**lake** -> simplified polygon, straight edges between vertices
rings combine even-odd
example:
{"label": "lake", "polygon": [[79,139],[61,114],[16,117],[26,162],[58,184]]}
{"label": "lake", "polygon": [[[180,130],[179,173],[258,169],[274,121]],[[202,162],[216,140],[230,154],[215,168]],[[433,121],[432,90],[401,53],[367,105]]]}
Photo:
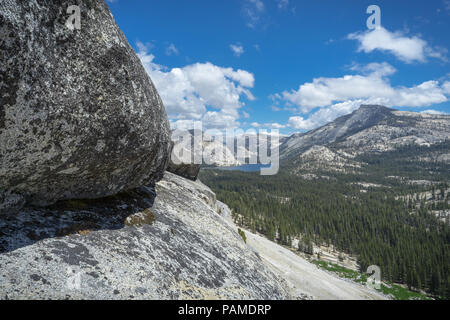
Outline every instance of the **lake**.
{"label": "lake", "polygon": [[217,167],[213,169],[217,169],[227,171],[236,171],[251,172],[255,172],[260,171],[261,168],[268,168],[270,167],[270,163],[269,165],[257,164],[245,164],[245,165],[226,167]]}

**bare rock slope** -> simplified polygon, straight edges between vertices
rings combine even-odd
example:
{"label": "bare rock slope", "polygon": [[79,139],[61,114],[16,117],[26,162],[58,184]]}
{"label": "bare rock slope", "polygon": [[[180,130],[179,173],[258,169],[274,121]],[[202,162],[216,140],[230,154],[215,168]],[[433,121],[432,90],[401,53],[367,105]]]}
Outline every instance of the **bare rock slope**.
{"label": "bare rock slope", "polygon": [[94,200],[62,201],[46,209],[27,209],[17,215],[0,215],[0,298],[5,299],[287,299],[291,298],[285,282],[268,268],[254,250],[247,246],[237,232],[237,228],[229,224],[219,213],[214,193],[202,184],[166,172],[164,179],[157,183],[156,190],[146,187],[105,199]]}
{"label": "bare rock slope", "polygon": [[250,247],[257,251],[265,263],[272,271],[285,279],[288,285],[288,289],[291,294],[296,297],[302,297],[321,300],[384,300],[388,298],[374,290],[359,284],[339,278],[332,274],[320,269],[315,265],[302,258],[291,251],[272,242],[256,234],[246,231],[247,241]]}

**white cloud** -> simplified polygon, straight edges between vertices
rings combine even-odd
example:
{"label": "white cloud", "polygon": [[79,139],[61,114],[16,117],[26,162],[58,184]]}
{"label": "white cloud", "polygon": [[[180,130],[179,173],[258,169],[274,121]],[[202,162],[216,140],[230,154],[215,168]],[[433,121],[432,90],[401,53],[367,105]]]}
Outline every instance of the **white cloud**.
{"label": "white cloud", "polygon": [[360,99],[374,101],[387,106],[393,106],[422,107],[444,102],[448,100],[445,94],[448,89],[447,84],[440,86],[438,81],[427,81],[415,86],[409,87],[391,87],[388,77],[395,72],[395,68],[386,63],[373,63],[362,67],[355,67],[351,68],[361,74],[348,75],[338,78],[327,78],[323,77],[314,79],[309,83],[305,83],[300,86],[298,90],[286,91],[279,95],[272,95],[276,99],[281,97],[287,102],[298,107],[300,113],[307,113],[318,107],[325,107],[336,103]]}
{"label": "white cloud", "polygon": [[244,53],[244,49],[242,45],[236,44],[237,45],[232,44],[231,43],[230,48],[233,52],[234,55],[238,57],[239,57]]}
{"label": "white cloud", "polygon": [[300,116],[294,116],[289,118],[288,125],[294,129],[309,130],[316,128],[334,120],[339,117],[350,113],[359,108],[363,104],[369,103],[369,101],[362,100],[358,99],[335,104],[326,108],[322,108],[312,114],[307,120]]}
{"label": "white cloud", "polygon": [[262,12],[260,11],[264,11],[265,7],[263,2],[260,0],[246,0],[250,3],[253,4],[256,10]]}
{"label": "white cloud", "polygon": [[438,81],[431,80],[410,88],[403,87],[396,89],[394,95],[391,97],[385,97],[386,105],[393,106],[425,107],[430,105],[445,102],[449,100],[445,95],[444,89],[440,86]]}
{"label": "white cloud", "polygon": [[250,90],[254,85],[254,75],[244,70],[237,70],[217,66],[210,63],[197,63],[180,68],[169,69],[154,62],[155,56],[149,53],[145,45],[138,43],[138,55],[144,67],[156,86],[165,106],[172,125],[177,126],[187,125],[191,120],[203,120],[204,126],[221,128],[236,126],[239,118],[239,109],[244,106],[243,98],[255,100]]}
{"label": "white cloud", "polygon": [[396,69],[391,65],[385,62],[381,63],[370,63],[366,65],[354,64],[350,67],[350,70],[361,73],[361,74],[366,75],[372,75],[380,77],[389,76],[395,73]]}
{"label": "white cloud", "polygon": [[450,95],[450,81],[447,81],[443,83],[442,87],[444,91],[447,95]]}
{"label": "white cloud", "polygon": [[278,129],[282,129],[287,127],[287,125],[280,124],[275,122],[271,123],[267,123],[261,124],[257,122],[252,122],[250,125],[255,128],[261,128]]}
{"label": "white cloud", "polygon": [[277,111],[281,111],[281,108],[277,107],[279,106],[274,105],[272,106],[271,107],[272,111],[279,112]]}
{"label": "white cloud", "polygon": [[[288,125],[294,129],[309,130],[322,126],[332,121],[341,116],[349,114],[357,109],[362,105],[379,105],[392,106],[387,99],[371,97],[366,99],[354,99],[348,100],[328,106],[320,108],[306,119],[301,116],[294,116],[289,118]],[[404,106],[416,106],[420,107],[420,102],[424,102],[428,103],[430,99],[436,99],[439,104],[442,96],[441,90],[436,81],[428,81],[416,87],[416,91],[411,88],[400,88],[398,100],[404,100],[405,104]],[[433,110],[426,110],[421,113],[436,114],[444,114],[446,113]],[[427,92],[426,88],[430,88],[430,92]],[[406,104],[407,101],[411,101],[409,105]],[[449,101],[447,97],[445,101]]]}
{"label": "white cloud", "polygon": [[273,129],[279,129],[286,128],[286,125],[278,124],[280,123],[267,123],[263,126]]}
{"label": "white cloud", "polygon": [[364,32],[357,32],[348,35],[348,39],[360,41],[358,50],[367,53],[377,50],[388,52],[394,55],[399,59],[407,63],[418,62],[425,62],[428,57],[437,58],[444,60],[446,60],[444,49],[433,48],[424,40],[416,36],[408,37],[399,31],[395,32],[391,32],[381,27],[372,30],[368,30]]}
{"label": "white cloud", "polygon": [[166,49],[166,55],[170,56],[173,55],[178,55],[179,53],[179,51],[174,44],[170,44]]}
{"label": "white cloud", "polygon": [[311,126],[309,122],[302,117],[300,116],[293,116],[295,117],[290,117],[288,123],[289,126],[295,129],[308,130],[312,127]]}
{"label": "white cloud", "polygon": [[[315,79],[311,82],[300,85],[298,90],[286,91],[281,94],[274,94],[269,97],[277,103],[284,101],[287,106],[291,106],[292,112],[301,114],[289,118],[288,125],[294,129],[308,130],[318,127],[336,119],[337,117],[348,114],[359,108],[363,104],[380,104],[389,107],[425,107],[449,101],[450,97],[450,81],[441,82],[433,80],[427,81],[410,87],[400,86],[394,87],[390,85],[389,77],[396,72],[395,68],[386,63],[373,63],[366,65],[353,65],[350,69],[357,73],[337,78],[327,78],[323,77]],[[303,115],[310,113],[313,109],[318,109],[313,113],[307,116]],[[290,109],[285,106],[284,110]]]}
{"label": "white cloud", "polygon": [[289,5],[289,0],[277,0],[277,5],[279,9],[286,9]]}
{"label": "white cloud", "polygon": [[420,113],[426,114],[437,115],[448,115],[448,113],[442,111],[434,110],[430,109],[432,110],[425,110]]}
{"label": "white cloud", "polygon": [[254,29],[259,22],[261,18],[262,13],[265,11],[265,7],[264,3],[260,0],[245,0],[244,3],[242,10],[247,20],[247,26]]}

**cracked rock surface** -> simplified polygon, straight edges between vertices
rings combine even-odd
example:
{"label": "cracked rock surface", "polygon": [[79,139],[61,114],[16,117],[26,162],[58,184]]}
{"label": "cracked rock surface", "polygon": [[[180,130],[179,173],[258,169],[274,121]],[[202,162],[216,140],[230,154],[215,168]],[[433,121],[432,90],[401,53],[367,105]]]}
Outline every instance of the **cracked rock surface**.
{"label": "cracked rock surface", "polygon": [[200,182],[194,182],[167,172],[164,179],[157,183],[155,188],[142,188],[105,199],[93,200],[62,201],[46,209],[36,208],[23,209],[19,214],[0,216],[0,299],[6,299],[291,299],[285,282],[265,265],[257,253],[243,242],[237,231],[219,212],[226,212],[224,205],[216,202],[215,194]]}

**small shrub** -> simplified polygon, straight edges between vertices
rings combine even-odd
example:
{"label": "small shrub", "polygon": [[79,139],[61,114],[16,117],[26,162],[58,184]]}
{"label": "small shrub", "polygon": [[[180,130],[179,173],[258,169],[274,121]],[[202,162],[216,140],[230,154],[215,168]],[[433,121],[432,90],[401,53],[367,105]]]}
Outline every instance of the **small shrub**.
{"label": "small shrub", "polygon": [[244,231],[239,228],[238,229],[238,233],[241,237],[246,244],[247,239]]}

